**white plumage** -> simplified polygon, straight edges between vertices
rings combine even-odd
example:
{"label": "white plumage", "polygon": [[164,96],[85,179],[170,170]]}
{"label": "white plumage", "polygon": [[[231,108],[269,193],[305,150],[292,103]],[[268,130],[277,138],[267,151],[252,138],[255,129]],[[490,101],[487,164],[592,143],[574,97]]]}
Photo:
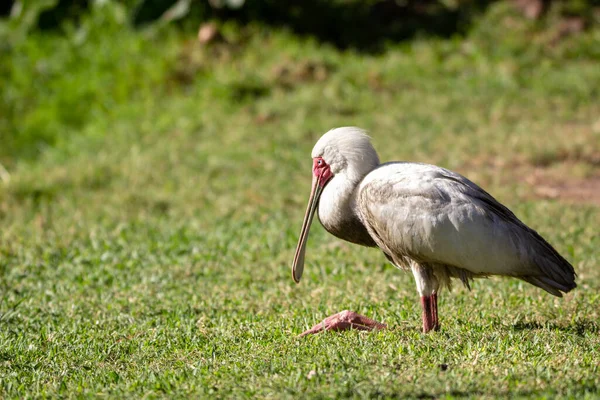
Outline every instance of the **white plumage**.
{"label": "white plumage", "polygon": [[522,279],[558,296],[576,287],[574,270],[571,265],[538,234],[519,220],[514,214],[477,185],[457,173],[432,165],[403,162],[381,164],[368,136],[361,129],[345,127],[332,130],[321,137],[313,149],[314,169],[313,188],[293,266],[295,280],[299,281],[302,273],[306,243],[313,210],[318,203],[318,216],[325,229],[339,238],[362,245],[379,247],[395,266],[412,270],[423,305],[423,330],[428,331],[439,327],[437,315],[437,293],[442,286],[450,286],[451,278],[458,278],[468,287],[470,280],[478,276],[505,275]]}

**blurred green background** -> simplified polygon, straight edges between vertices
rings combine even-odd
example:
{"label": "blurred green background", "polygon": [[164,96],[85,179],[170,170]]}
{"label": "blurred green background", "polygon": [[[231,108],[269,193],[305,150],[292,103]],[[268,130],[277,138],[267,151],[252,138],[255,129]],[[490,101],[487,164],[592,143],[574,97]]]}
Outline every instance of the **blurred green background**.
{"label": "blurred green background", "polygon": [[[3,79],[1,111],[2,146],[0,160],[10,168],[18,159],[38,157],[46,147],[55,147],[62,139],[81,134],[92,120],[104,119],[122,105],[164,93],[173,96],[209,80],[214,69],[219,68],[216,58],[225,53],[234,62],[252,39],[266,32],[284,32],[329,48],[366,53],[373,56],[393,47],[408,48],[410,42],[430,37],[447,39],[446,47],[461,40],[479,44],[472,49],[473,57],[511,60],[517,70],[543,68],[537,64],[579,58],[595,59],[599,52],[594,34],[598,19],[600,2],[591,0],[545,1],[540,0],[488,1],[390,1],[299,1],[295,2],[227,0],[130,0],[122,2],[74,0],[5,1],[0,11],[4,17],[0,26],[2,59],[0,66]],[[182,48],[184,37],[192,41],[200,25],[209,21],[218,22],[218,36],[230,45],[220,50],[203,50],[200,44],[188,43]],[[122,46],[112,44],[118,37]]]}
{"label": "blurred green background", "polygon": [[[264,397],[445,398],[468,397],[599,397],[600,237],[600,2],[582,0],[416,1],[368,0],[305,1],[165,0],[41,0],[2,2],[0,28],[0,397]],[[368,129],[382,161],[405,160],[433,163],[458,171],[485,188],[552,243],[576,267],[579,287],[560,300],[514,279],[490,279],[476,282],[471,292],[461,287],[440,297],[441,333],[421,335],[420,310],[412,276],[392,268],[379,252],[340,242],[317,225],[311,231],[304,282],[294,285],[289,270],[310,184],[310,151],[316,140],[331,127],[354,125]],[[392,329],[375,334],[330,334],[299,340],[295,336],[327,315],[347,308],[386,322]]]}

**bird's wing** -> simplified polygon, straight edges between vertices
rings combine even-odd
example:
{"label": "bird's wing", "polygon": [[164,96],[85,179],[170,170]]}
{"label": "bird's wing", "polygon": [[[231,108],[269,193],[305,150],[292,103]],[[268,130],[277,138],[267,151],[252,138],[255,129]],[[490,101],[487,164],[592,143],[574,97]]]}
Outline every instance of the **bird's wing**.
{"label": "bird's wing", "polygon": [[507,208],[478,186],[461,175],[433,165],[410,163],[390,163],[381,166],[366,176],[360,184],[356,199],[356,208],[361,220],[380,247],[387,253],[397,257],[408,257],[418,262],[439,263],[464,269],[476,275],[486,275],[495,274],[522,277],[533,277],[538,280],[548,280],[550,285],[564,291],[574,287],[574,272],[572,266],[563,258],[538,234],[523,223]]}

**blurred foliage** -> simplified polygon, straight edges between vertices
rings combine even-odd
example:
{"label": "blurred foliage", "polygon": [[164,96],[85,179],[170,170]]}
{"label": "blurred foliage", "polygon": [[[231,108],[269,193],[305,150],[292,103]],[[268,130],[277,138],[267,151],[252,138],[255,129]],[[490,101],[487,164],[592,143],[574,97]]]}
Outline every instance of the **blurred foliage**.
{"label": "blurred foliage", "polygon": [[[29,10],[20,17],[21,24],[3,27],[4,40],[1,49],[0,74],[6,78],[3,83],[0,100],[0,133],[2,144],[0,156],[9,165],[15,156],[26,157],[36,156],[45,146],[51,146],[60,140],[68,140],[69,136],[80,130],[90,118],[97,118],[110,113],[114,106],[125,103],[131,99],[156,95],[168,57],[151,46],[153,41],[136,34],[128,24],[126,8],[114,2],[103,4],[97,1],[87,13],[80,16],[79,24],[65,23],[61,33],[30,31],[31,15],[44,9],[40,7],[35,11]],[[30,33],[25,41],[26,32]]]}
{"label": "blurred foliage", "polygon": [[[372,51],[401,39],[424,33],[434,35],[455,35],[459,32],[467,32],[479,50],[475,51],[466,44],[460,51],[475,57],[519,58],[506,68],[535,68],[542,57],[598,59],[597,35],[588,35],[566,46],[556,45],[563,34],[558,21],[566,15],[585,14],[587,19],[599,17],[589,10],[598,5],[598,1],[573,0],[553,3],[542,19],[533,21],[520,16],[507,2],[480,2],[468,0],[420,1],[333,1],[281,2],[272,0],[231,3],[187,0],[129,0],[120,2],[108,0],[39,0],[12,2],[9,16],[0,20],[0,73],[3,77],[0,95],[0,162],[8,168],[18,159],[37,157],[44,149],[83,134],[85,125],[92,119],[108,119],[117,107],[133,100],[150,101],[186,87],[205,71],[214,60],[225,62],[242,49],[248,37],[260,31],[265,24],[279,26],[295,34],[300,33],[337,46]],[[202,52],[191,45],[181,52],[182,33],[188,39],[190,31],[209,18],[219,21],[231,45]],[[255,85],[253,78],[238,85],[234,92],[247,93],[239,88]],[[439,54],[452,64],[454,55]],[[269,92],[261,82],[258,86],[262,92]]]}
{"label": "blurred foliage", "polygon": [[[522,7],[539,6],[541,10],[558,9],[562,15],[579,16],[591,20],[598,19],[597,10],[600,5],[600,0],[430,0],[293,0],[284,2],[276,0],[121,0],[121,4],[135,26],[144,25],[162,19],[184,19],[191,25],[210,19],[235,20],[241,22],[257,21],[273,25],[285,25],[300,33],[309,33],[340,45],[365,45],[365,43],[355,43],[359,36],[372,37],[384,32],[391,39],[406,37],[420,31],[447,34],[463,32],[473,17],[477,16],[491,4],[500,1],[510,2]],[[112,0],[14,0],[6,2],[0,10],[0,15],[23,14],[18,20],[41,29],[59,29],[65,22],[77,22],[95,3],[102,4]]]}

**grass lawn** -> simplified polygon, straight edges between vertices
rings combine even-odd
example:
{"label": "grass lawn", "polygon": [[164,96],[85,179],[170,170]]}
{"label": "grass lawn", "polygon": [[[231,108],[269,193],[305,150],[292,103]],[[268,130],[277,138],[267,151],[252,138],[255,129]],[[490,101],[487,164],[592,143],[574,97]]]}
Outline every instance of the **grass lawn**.
{"label": "grass lawn", "polygon": [[[158,397],[381,398],[542,397],[600,398],[600,66],[599,28],[555,41],[550,30],[520,18],[503,4],[493,6],[466,38],[423,38],[388,46],[381,54],[342,50],[282,30],[228,25],[222,28],[227,42],[201,47],[189,35],[166,28],[132,32],[119,18],[118,9],[109,3],[84,20],[81,28],[63,35],[34,33],[3,50],[0,71],[9,75],[2,90],[0,167],[0,397]],[[557,248],[577,269],[579,287],[561,300],[518,280],[494,278],[476,281],[471,292],[459,286],[441,293],[441,332],[421,334],[420,305],[412,275],[392,268],[380,252],[351,245],[332,237],[316,222],[309,240],[303,283],[293,284],[290,267],[311,182],[310,150],[321,134],[333,127],[355,125],[368,129],[383,161],[406,160],[433,163],[458,171],[484,187]],[[299,339],[297,335],[328,315],[347,308],[387,323],[392,329],[374,333],[330,333]]]}

